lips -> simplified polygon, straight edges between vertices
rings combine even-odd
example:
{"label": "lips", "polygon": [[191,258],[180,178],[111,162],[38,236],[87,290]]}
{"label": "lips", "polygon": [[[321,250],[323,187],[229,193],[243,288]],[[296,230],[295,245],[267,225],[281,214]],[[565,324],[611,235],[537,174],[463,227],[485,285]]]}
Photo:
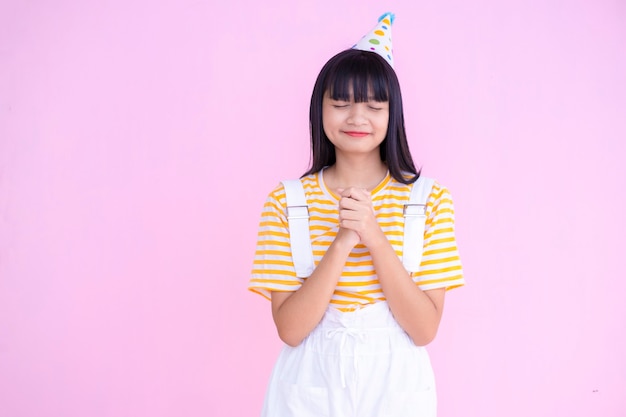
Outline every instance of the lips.
{"label": "lips", "polygon": [[352,137],[358,137],[356,138],[368,136],[369,134],[368,132],[350,131],[344,131],[345,134]]}

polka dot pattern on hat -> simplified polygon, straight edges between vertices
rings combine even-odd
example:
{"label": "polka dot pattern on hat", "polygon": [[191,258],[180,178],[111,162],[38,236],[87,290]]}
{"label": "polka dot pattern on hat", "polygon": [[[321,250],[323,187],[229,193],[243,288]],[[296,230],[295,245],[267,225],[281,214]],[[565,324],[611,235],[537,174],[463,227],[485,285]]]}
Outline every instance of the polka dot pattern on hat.
{"label": "polka dot pattern on hat", "polygon": [[358,42],[353,48],[358,50],[371,51],[375,52],[382,57],[393,67],[393,62],[391,32],[391,26],[395,16],[390,13],[385,13],[379,20],[378,24]]}

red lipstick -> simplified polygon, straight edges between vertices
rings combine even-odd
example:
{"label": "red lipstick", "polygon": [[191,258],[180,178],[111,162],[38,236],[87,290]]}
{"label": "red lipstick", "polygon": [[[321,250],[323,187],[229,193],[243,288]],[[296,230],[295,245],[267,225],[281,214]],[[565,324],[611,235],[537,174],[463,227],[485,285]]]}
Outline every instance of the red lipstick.
{"label": "red lipstick", "polygon": [[354,137],[364,137],[368,135],[370,133],[365,132],[353,131],[345,131],[344,133],[349,136]]}

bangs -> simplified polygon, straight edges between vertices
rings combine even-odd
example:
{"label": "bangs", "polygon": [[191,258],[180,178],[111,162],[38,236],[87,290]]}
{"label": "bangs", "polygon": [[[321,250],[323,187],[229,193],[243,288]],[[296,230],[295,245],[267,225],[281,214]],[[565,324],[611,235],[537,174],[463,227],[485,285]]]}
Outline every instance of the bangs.
{"label": "bangs", "polygon": [[385,68],[388,64],[378,57],[375,53],[363,51],[359,51],[360,53],[348,55],[339,60],[330,68],[323,87],[324,91],[328,91],[330,97],[334,100],[350,101],[352,99],[356,102],[366,102],[372,100],[380,102],[385,102],[389,101],[389,85],[387,73],[391,68]]}

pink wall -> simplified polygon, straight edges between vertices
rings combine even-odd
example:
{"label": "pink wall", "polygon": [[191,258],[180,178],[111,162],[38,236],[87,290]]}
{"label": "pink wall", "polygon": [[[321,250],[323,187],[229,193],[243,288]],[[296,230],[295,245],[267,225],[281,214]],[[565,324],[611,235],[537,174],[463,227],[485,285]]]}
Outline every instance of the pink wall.
{"label": "pink wall", "polygon": [[300,175],[308,163],[307,104],[316,72],[330,55],[355,42],[386,9],[397,13],[394,35],[396,65],[403,88],[411,146],[418,163],[452,190],[456,202],[458,235],[469,286],[450,293],[440,334],[430,349],[438,377],[441,417],[618,416],[626,415],[626,276],[617,263],[624,258],[626,121],[626,8],[621,1],[511,1],[381,2],[295,1],[233,2],[119,0],[106,2],[57,1],[53,3],[5,1],[0,5],[0,417],[253,416],[258,413],[269,372],[280,345],[273,329],[268,302],[246,291],[260,209],[266,195],[279,180]]}

